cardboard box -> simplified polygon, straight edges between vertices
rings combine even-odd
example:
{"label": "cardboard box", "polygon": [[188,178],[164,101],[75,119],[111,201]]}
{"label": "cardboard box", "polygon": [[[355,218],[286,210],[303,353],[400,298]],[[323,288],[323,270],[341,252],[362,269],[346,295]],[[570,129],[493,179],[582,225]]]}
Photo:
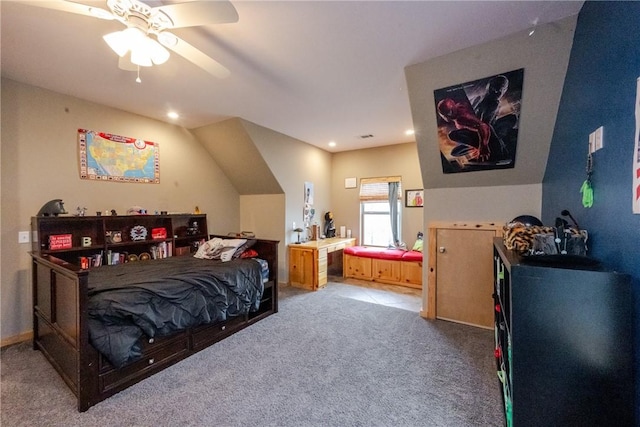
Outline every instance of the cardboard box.
{"label": "cardboard box", "polygon": [[175,250],[175,256],[179,256],[190,255],[191,251],[191,249],[189,246],[185,246],[183,247],[176,247]]}

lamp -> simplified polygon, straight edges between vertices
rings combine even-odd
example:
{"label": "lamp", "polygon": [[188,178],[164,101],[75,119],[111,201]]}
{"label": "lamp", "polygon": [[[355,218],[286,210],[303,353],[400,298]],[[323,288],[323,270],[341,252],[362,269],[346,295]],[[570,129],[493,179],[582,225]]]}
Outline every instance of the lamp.
{"label": "lamp", "polygon": [[300,233],[303,232],[303,229],[299,227],[297,229],[296,227],[293,231],[298,233],[298,239],[296,243],[299,244],[301,243],[300,237]]}
{"label": "lamp", "polygon": [[168,50],[162,46],[159,42],[151,38],[140,29],[136,27],[131,27],[124,30],[107,34],[103,38],[112,50],[121,57],[125,56],[129,51],[131,54],[131,62],[137,65],[149,67],[154,64],[159,65],[167,61],[170,55]]}

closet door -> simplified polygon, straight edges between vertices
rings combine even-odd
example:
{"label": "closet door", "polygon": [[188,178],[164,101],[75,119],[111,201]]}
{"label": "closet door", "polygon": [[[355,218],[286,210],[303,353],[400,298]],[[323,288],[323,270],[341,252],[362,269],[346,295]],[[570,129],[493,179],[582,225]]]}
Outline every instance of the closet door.
{"label": "closet door", "polygon": [[435,317],[441,319],[488,328],[493,328],[494,323],[493,298],[493,239],[496,235],[495,230],[453,229],[443,228],[436,230],[436,269],[435,273],[436,281],[436,304]]}

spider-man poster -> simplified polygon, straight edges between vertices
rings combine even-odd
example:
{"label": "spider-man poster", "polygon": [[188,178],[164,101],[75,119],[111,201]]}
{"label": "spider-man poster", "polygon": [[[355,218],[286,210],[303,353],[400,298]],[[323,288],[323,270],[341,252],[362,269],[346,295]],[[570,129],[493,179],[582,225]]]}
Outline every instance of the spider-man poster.
{"label": "spider-man poster", "polygon": [[522,93],[524,68],[433,91],[436,109],[438,136],[443,172],[451,173],[510,168],[514,167]]}

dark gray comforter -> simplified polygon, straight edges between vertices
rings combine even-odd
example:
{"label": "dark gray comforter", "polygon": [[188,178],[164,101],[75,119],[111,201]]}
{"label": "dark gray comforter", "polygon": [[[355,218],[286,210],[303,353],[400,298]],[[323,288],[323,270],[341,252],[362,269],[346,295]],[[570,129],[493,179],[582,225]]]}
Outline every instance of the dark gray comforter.
{"label": "dark gray comforter", "polygon": [[141,356],[139,340],[143,334],[148,337],[165,336],[186,328],[239,316],[258,309],[264,287],[259,263],[252,259],[240,259],[224,262],[186,257],[172,257],[161,260],[135,262],[112,266],[106,266],[91,271],[89,278],[89,331],[90,341],[95,348],[109,359],[114,366],[121,367]]}

